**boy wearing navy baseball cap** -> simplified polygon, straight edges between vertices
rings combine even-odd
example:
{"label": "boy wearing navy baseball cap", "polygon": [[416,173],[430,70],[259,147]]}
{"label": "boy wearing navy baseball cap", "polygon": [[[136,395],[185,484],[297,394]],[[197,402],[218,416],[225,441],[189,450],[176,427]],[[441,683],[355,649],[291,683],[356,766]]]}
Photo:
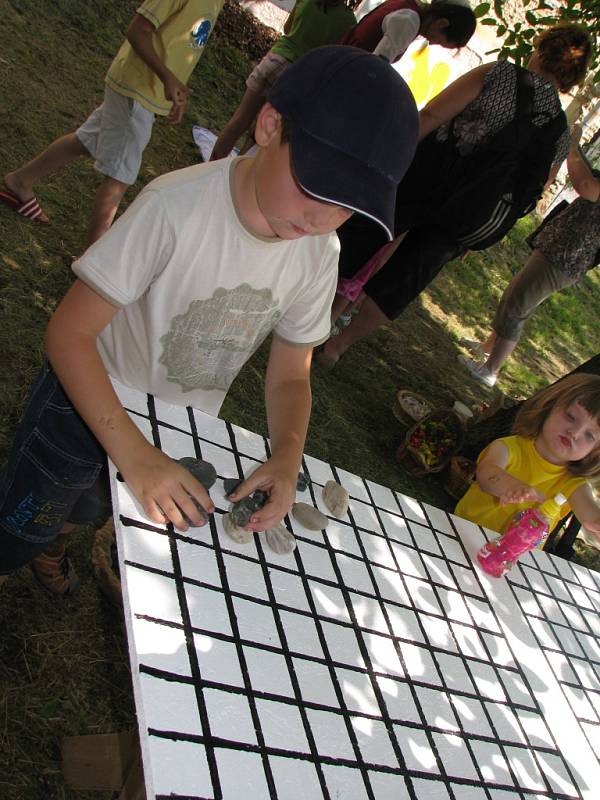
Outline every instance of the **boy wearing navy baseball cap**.
{"label": "boy wearing navy baseball cap", "polygon": [[[294,63],[278,80],[257,118],[255,136],[259,151],[253,156],[198,165],[162,176],[148,185],[113,227],[73,265],[78,278],[49,322],[46,338],[47,361],[33,389],[0,489],[0,572],[5,575],[31,560],[37,576],[58,593],[68,593],[75,583],[65,551],[53,541],[74,523],[90,522],[97,509],[98,486],[104,478],[107,453],[150,518],[159,524],[170,520],[180,531],[202,521],[193,499],[210,512],[215,508],[205,489],[182,467],[147,441],[120,404],[109,377],[175,405],[192,406],[216,416],[234,376],[269,333],[273,333],[265,383],[272,456],[230,495],[235,501],[259,488],[269,493],[266,505],[254,514],[246,530],[271,529],[289,511],[294,497],[311,407],[310,366],[313,347],[327,339],[337,276],[338,239],[333,232],[354,212],[376,220],[392,239],[396,189],[415,152],[419,118],[410,90],[387,62],[359,49],[337,46],[315,49]],[[35,439],[35,459],[29,452]]]}

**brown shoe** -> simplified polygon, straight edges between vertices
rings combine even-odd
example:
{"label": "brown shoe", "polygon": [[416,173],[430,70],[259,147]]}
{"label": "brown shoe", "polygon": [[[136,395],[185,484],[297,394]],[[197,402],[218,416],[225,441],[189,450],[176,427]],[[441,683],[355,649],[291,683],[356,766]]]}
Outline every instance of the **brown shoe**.
{"label": "brown shoe", "polygon": [[31,565],[33,573],[45,590],[54,595],[71,596],[78,588],[80,581],[67,555],[63,546],[57,555],[51,555],[44,553],[34,559]]}

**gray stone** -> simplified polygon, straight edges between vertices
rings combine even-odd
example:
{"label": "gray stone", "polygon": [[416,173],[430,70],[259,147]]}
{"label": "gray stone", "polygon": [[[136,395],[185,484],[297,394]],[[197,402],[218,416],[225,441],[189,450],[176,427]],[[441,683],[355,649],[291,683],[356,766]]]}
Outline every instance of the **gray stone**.
{"label": "gray stone", "polygon": [[315,507],[302,502],[292,504],[292,515],[307,529],[316,531],[326,529],[328,522],[327,517]]}

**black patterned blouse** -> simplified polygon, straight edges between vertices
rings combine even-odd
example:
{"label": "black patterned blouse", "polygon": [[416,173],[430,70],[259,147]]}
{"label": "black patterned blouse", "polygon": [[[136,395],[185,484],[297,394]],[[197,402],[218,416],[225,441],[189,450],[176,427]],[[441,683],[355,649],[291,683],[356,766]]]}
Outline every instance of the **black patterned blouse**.
{"label": "black patterned blouse", "polygon": [[[478,97],[467,106],[454,120],[454,134],[457,140],[457,146],[461,155],[465,155],[509,123],[515,117],[517,106],[517,69],[512,62],[501,60],[486,75],[483,89]],[[533,71],[533,124],[542,126],[561,112],[561,104],[556,89],[549,81]],[[567,128],[558,140],[553,163],[560,164],[565,159],[569,149],[570,136]],[[439,127],[436,135],[439,141],[444,141],[448,138],[449,122]]]}

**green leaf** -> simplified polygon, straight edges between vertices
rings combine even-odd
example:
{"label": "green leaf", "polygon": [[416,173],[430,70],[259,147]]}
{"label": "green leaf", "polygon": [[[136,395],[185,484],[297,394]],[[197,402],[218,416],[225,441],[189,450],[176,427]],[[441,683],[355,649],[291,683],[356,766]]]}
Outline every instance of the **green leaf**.
{"label": "green leaf", "polygon": [[494,0],[494,8],[497,18],[503,22],[505,21],[502,8],[504,0]]}
{"label": "green leaf", "polygon": [[489,12],[490,8],[490,2],[485,2],[487,3],[482,3],[476,6],[473,10],[473,12],[476,18],[482,17],[485,14]]}
{"label": "green leaf", "polygon": [[530,29],[530,30],[525,31],[522,35],[524,39],[528,40],[532,39],[536,36],[537,32],[534,30]]}
{"label": "green leaf", "polygon": [[537,18],[535,14],[531,11],[529,9],[526,13],[526,19],[531,25],[535,26],[537,23]]}
{"label": "green leaf", "polygon": [[480,21],[481,24],[486,25],[498,25],[497,20],[490,18],[486,18]]}
{"label": "green leaf", "polygon": [[507,31],[507,27],[505,25],[501,25],[497,27],[496,35],[499,37],[505,35]]}

